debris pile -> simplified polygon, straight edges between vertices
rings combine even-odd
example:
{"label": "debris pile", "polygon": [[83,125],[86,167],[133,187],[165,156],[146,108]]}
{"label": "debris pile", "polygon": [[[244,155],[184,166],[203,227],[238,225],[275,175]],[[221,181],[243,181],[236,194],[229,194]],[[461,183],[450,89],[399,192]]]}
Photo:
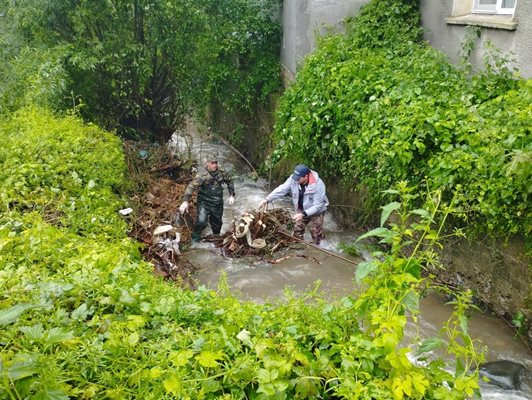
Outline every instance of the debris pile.
{"label": "debris pile", "polygon": [[134,211],[125,213],[127,209],[120,213],[131,219],[131,230],[130,235],[143,244],[142,253],[145,258],[154,265],[154,272],[168,279],[180,282],[183,286],[194,287],[192,276],[196,268],[180,254],[181,243],[189,241],[190,231],[187,226],[192,227],[194,215],[188,215],[178,221],[175,220],[182,195],[186,187],[186,182],[191,179],[191,162],[178,158],[167,146],[156,146],[139,142],[127,142],[124,144],[129,176],[132,183],[132,192],[130,199],[134,205]]}
{"label": "debris pile", "polygon": [[295,242],[298,240],[285,233],[289,228],[292,222],[289,212],[287,210],[278,208],[268,211],[264,209],[257,211],[244,213],[238,218],[234,220],[231,226],[225,233],[218,237],[212,236],[206,238],[207,241],[213,242],[216,247],[220,247],[225,255],[230,257],[257,256],[271,255],[275,252],[287,247],[289,243]]}
{"label": "debris pile", "polygon": [[[153,264],[155,273],[194,289],[195,285],[193,278],[196,268],[181,254],[183,249],[190,241],[196,213],[194,200],[187,214],[181,215],[178,208],[187,185],[191,181],[195,162],[187,159],[181,159],[167,147],[137,142],[125,142],[125,152],[132,189],[130,199],[132,206],[119,211],[125,218],[129,219],[132,227],[130,235],[143,244],[142,253],[145,259]],[[202,240],[212,242],[216,247],[221,248],[223,254],[230,257],[269,256],[299,240],[286,233],[291,231],[292,220],[288,210],[279,208],[270,210],[262,209],[244,213],[234,221],[229,229],[221,235],[209,235]]]}

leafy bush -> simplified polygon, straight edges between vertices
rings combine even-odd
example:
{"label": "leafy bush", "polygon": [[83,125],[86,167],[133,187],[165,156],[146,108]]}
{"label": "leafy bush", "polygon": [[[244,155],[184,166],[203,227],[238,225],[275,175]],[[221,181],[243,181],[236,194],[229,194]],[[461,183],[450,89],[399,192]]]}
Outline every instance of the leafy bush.
{"label": "leafy bush", "polygon": [[6,33],[1,52],[7,62],[0,69],[0,109],[12,111],[29,96],[35,98],[37,94],[52,85],[61,94],[60,101],[50,104],[55,109],[78,107],[85,118],[105,127],[117,128],[121,133],[147,133],[156,139],[167,140],[187,113],[193,110],[202,114],[211,101],[219,101],[230,111],[250,110],[250,106],[260,102],[280,85],[278,54],[280,35],[277,0],[254,1],[238,0],[137,1],[87,2],[31,0],[24,2],[1,1],[0,6],[7,16],[2,21]]}
{"label": "leafy bush", "polygon": [[40,213],[50,222],[56,225],[69,227],[73,231],[87,235],[105,234],[109,237],[123,237],[126,226],[116,213],[121,204],[115,193],[124,184],[125,163],[118,138],[94,125],[84,125],[77,117],[69,116],[59,119],[44,109],[30,107],[23,109],[12,117],[0,124],[0,161],[3,167],[0,173],[0,200],[4,211],[21,212],[36,211]]}
{"label": "leafy bush", "polygon": [[326,176],[340,176],[349,185],[358,185],[369,189],[368,212],[374,211],[386,198],[382,191],[405,179],[420,188],[442,189],[444,198],[450,199],[458,192],[456,200],[468,220],[487,230],[505,234],[518,233],[528,235],[532,232],[530,200],[532,171],[528,162],[532,154],[531,124],[532,118],[532,82],[516,79],[501,64],[500,59],[490,60],[485,72],[469,77],[466,69],[451,65],[442,54],[421,41],[418,9],[415,1],[386,0],[370,2],[359,15],[348,22],[347,34],[326,36],[320,39],[316,51],[307,57],[293,84],[281,98],[274,138],[277,147],[271,156],[271,163],[281,162],[281,166],[305,161]]}

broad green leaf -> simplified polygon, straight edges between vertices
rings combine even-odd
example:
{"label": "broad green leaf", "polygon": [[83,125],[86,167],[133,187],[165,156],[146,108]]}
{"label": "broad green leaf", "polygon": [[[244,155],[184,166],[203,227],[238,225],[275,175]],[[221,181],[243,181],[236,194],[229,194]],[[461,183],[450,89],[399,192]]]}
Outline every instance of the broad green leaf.
{"label": "broad green leaf", "polygon": [[193,341],[192,345],[192,349],[196,351],[200,351],[206,342],[205,338],[204,338],[200,336],[201,337],[199,337]]}
{"label": "broad green leaf", "polygon": [[221,382],[219,380],[215,379],[208,379],[201,382],[201,388],[204,393],[214,393],[218,391],[222,388]]}
{"label": "broad green leaf", "polygon": [[412,211],[409,213],[419,215],[425,218],[430,218],[431,216],[431,215],[427,210],[423,209],[416,209]]}
{"label": "broad green leaf", "polygon": [[180,367],[186,365],[189,359],[193,357],[194,353],[192,350],[183,350],[175,352],[172,352],[169,357],[169,359],[176,367]]}
{"label": "broad green leaf", "polygon": [[129,346],[134,346],[139,342],[140,338],[138,332],[134,332],[130,334],[128,338],[128,342]]}
{"label": "broad green leaf", "polygon": [[237,334],[237,338],[245,345],[249,346],[251,349],[253,346],[253,345],[250,339],[250,332],[245,329],[242,330],[242,331]]}
{"label": "broad green leaf", "polygon": [[275,395],[276,391],[276,390],[273,384],[271,383],[261,383],[259,386],[259,388],[257,390],[258,393],[263,393],[271,398]]}
{"label": "broad green leaf", "polygon": [[259,383],[269,383],[275,381],[279,375],[278,371],[276,370],[270,370],[262,368],[257,373],[257,379]]}
{"label": "broad green leaf", "polygon": [[83,321],[87,318],[88,314],[87,305],[86,303],[83,303],[71,313],[71,318],[77,321]]}
{"label": "broad green leaf", "polygon": [[[411,259],[407,261],[409,262],[404,262],[402,266],[402,270],[405,272],[410,274],[417,279],[420,279],[421,275],[421,266],[417,260],[415,259]],[[409,242],[405,242],[405,244],[407,243]]]}
{"label": "broad green leaf", "polygon": [[401,204],[397,202],[392,202],[383,207],[382,214],[381,212],[381,217],[380,226],[382,227],[389,217],[392,212],[399,209],[401,206]]}
{"label": "broad green leaf", "polygon": [[45,332],[43,327],[42,324],[35,324],[37,325],[29,326],[24,326],[20,327],[20,331],[24,333],[27,338],[31,340],[38,340],[36,341],[43,339],[45,336]]}
{"label": "broad green leaf", "polygon": [[31,305],[27,304],[21,304],[5,309],[0,310],[0,325],[5,325],[10,324],[16,321],[21,314],[28,309],[32,307]]}
{"label": "broad green leaf", "polygon": [[395,189],[386,189],[388,190],[383,190],[382,193],[393,194],[399,194],[399,191]]}
{"label": "broad green leaf", "polygon": [[72,339],[74,336],[73,331],[64,331],[63,329],[59,328],[51,328],[50,330],[46,332],[46,338],[45,342],[48,344],[58,343],[66,341]]}
{"label": "broad green leaf", "polygon": [[183,389],[183,384],[180,379],[178,375],[174,374],[170,374],[163,382],[164,388],[168,394],[169,393],[170,393],[174,395],[179,395]]}
{"label": "broad green leaf", "polygon": [[274,384],[275,389],[279,392],[284,392],[288,388],[289,384],[287,381],[283,380],[281,381],[276,381]]}
{"label": "broad green leaf", "polygon": [[296,380],[296,384],[295,389],[300,398],[310,398],[315,396],[318,392],[318,387],[314,380],[310,379],[301,379],[301,378]]}
{"label": "broad green leaf", "polygon": [[419,294],[413,290],[409,290],[404,297],[402,301],[408,311],[413,312],[415,312],[419,310]]}
{"label": "broad green leaf", "polygon": [[461,329],[464,334],[468,334],[468,319],[466,315],[459,315],[458,317]]}
{"label": "broad green leaf", "polygon": [[196,358],[201,366],[209,368],[213,368],[218,366],[219,364],[217,360],[221,359],[222,357],[222,353],[220,352],[204,351],[197,355]]}
{"label": "broad green leaf", "polygon": [[357,282],[361,282],[364,278],[373,272],[377,270],[378,266],[377,262],[375,261],[369,261],[367,262],[363,262],[358,264],[356,269],[355,278]]}
{"label": "broad green leaf", "polygon": [[447,344],[446,343],[443,339],[437,337],[433,337],[428,339],[427,339],[423,342],[422,343],[418,350],[417,355],[419,355],[423,353],[429,352],[435,349],[443,347]]}
{"label": "broad green leaf", "polygon": [[383,237],[390,237],[394,235],[395,235],[392,230],[391,232],[389,229],[383,227],[379,227],[371,230],[358,237],[355,243],[359,241],[368,237],[374,237],[372,236]]}
{"label": "broad green leaf", "polygon": [[[25,361],[15,363],[7,368],[7,375],[10,381],[14,381],[28,377],[36,374],[40,372],[40,369],[36,359],[30,357]],[[1,365],[0,366],[0,372],[3,372]]]}
{"label": "broad green leaf", "polygon": [[162,368],[158,367],[154,367],[150,369],[149,374],[150,378],[152,379],[156,379],[163,375],[164,371],[165,372]]}

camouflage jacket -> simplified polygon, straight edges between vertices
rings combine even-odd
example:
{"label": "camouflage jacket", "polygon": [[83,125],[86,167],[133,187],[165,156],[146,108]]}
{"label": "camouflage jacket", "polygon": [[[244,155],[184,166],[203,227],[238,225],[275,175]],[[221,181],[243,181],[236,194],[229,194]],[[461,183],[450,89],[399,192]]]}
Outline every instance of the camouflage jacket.
{"label": "camouflage jacket", "polygon": [[231,196],[235,196],[234,184],[228,173],[220,169],[214,172],[210,172],[205,168],[204,172],[199,172],[193,180],[189,184],[183,196],[184,201],[189,201],[196,190],[198,193],[198,202],[215,204],[223,202],[223,188],[222,184],[226,185]]}

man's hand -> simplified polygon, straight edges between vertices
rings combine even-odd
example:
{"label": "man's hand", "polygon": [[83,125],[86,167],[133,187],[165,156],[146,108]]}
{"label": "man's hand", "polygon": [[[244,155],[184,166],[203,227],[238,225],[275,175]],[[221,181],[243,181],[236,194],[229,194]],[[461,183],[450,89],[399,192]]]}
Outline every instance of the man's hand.
{"label": "man's hand", "polygon": [[265,199],[263,199],[258,205],[258,209],[262,209],[263,208],[267,205],[268,201]]}
{"label": "man's hand", "polygon": [[187,201],[185,201],[180,205],[179,210],[181,214],[183,214],[187,212],[188,208],[188,206],[189,206]]}
{"label": "man's hand", "polygon": [[304,218],[304,214],[302,213],[299,213],[295,214],[292,218],[295,222],[299,222],[300,221]]}
{"label": "man's hand", "polygon": [[232,205],[234,202],[234,196],[231,195],[228,200],[229,205]]}

